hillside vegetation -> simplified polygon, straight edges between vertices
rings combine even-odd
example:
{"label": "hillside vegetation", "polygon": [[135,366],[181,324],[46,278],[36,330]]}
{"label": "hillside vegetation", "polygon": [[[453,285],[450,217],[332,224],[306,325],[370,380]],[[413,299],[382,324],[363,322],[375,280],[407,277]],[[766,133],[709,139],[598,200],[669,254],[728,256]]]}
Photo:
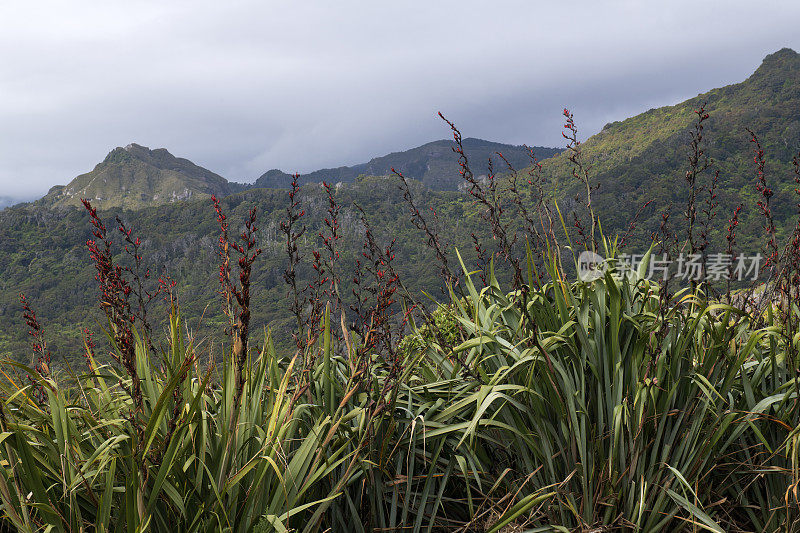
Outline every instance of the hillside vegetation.
{"label": "hillside vegetation", "polygon": [[[2,527],[21,531],[440,532],[696,532],[799,531],[800,520],[800,142],[766,162],[778,127],[755,119],[738,155],[723,149],[719,164],[707,161],[719,123],[739,124],[726,97],[745,105],[749,91],[794,99],[797,53],[782,51],[768,57],[757,73],[722,97],[718,93],[615,126],[581,145],[572,113],[564,109],[566,152],[553,160],[500,174],[471,161],[458,128],[450,122],[461,191],[434,191],[396,171],[392,177],[363,177],[344,185],[291,182],[289,190],[261,189],[135,210],[102,211],[85,198],[82,209],[23,206],[0,213],[3,318],[17,313],[25,325],[4,334],[0,391],[0,503]],[[709,253],[749,254],[753,246],[766,256],[762,276],[734,285],[711,277]],[[636,190],[667,193],[624,221],[622,202],[613,203],[606,172],[633,180],[641,168],[662,169]],[[650,263],[697,256],[700,277],[655,279]],[[642,250],[644,258],[628,269],[623,254]],[[594,270],[586,276],[583,253],[591,249]],[[671,150],[672,138],[686,137],[682,150]],[[619,162],[605,168],[601,148]],[[656,202],[672,203],[674,211],[663,215]]]}
{"label": "hillside vegetation", "polygon": [[[706,155],[713,159],[713,165],[699,177],[701,187],[710,188],[714,172],[719,170],[717,191],[722,216],[729,216],[740,202],[744,207],[741,218],[745,225],[758,217],[757,194],[753,186],[755,174],[748,128],[757,135],[768,155],[767,173],[775,193],[772,203],[780,234],[785,237],[792,225],[788,221],[794,213],[794,188],[792,160],[800,148],[800,54],[786,48],[767,56],[757,70],[746,81],[713,90],[676,105],[653,109],[631,118],[606,125],[603,130],[583,143],[582,150],[598,190],[592,195],[596,209],[609,229],[622,230],[645,203],[653,201],[639,218],[642,235],[658,230],[663,213],[671,211],[673,219],[680,218],[686,202],[687,147],[695,118],[694,112],[704,104],[709,117],[705,125]],[[567,212],[579,205],[573,198],[581,189],[571,178],[568,154],[562,154],[545,162],[543,166]],[[741,233],[742,243],[757,251],[757,245],[749,231]],[[715,233],[713,241],[725,239],[723,233]]]}
{"label": "hillside vegetation", "polygon": [[104,208],[121,208],[130,209],[186,200],[196,197],[206,197],[229,194],[234,190],[225,179],[183,158],[177,158],[164,149],[151,150],[136,144],[131,144],[123,148],[115,148],[91,171],[75,178],[67,186],[55,186],[36,204],[45,207],[81,206],[81,198],[90,198]]}
{"label": "hillside vegetation", "polygon": [[[800,476],[796,438],[800,415],[797,375],[800,310],[793,301],[786,312],[770,305],[755,313],[708,301],[701,291],[670,294],[638,273],[623,276],[611,266],[596,282],[566,282],[554,255],[545,271],[537,272],[533,256],[527,255],[528,279],[508,293],[489,271],[486,285],[476,284],[466,274],[436,313],[397,347],[387,305],[399,294],[389,249],[366,247],[374,268],[363,278],[367,291],[355,329],[336,326],[336,292],[322,307],[313,301],[311,315],[300,323],[294,354],[278,356],[269,335],[248,341],[249,268],[260,254],[251,244],[253,225],[248,223],[241,242],[239,267],[225,273],[226,253],[221,257],[222,301],[233,302],[228,308],[230,344],[221,348],[222,362],[216,367],[214,350],[183,328],[174,288],[164,284],[169,312],[165,342],[150,338],[134,297],[128,297],[126,276],[109,268],[101,239],[95,256],[107,319],[112,360],[104,365],[98,338],[85,340],[85,361],[73,376],[50,371],[45,345],[34,369],[6,363],[0,426],[5,438],[0,452],[0,498],[5,522],[22,531],[58,530],[299,531],[591,531],[615,529],[644,531],[794,531],[800,524],[800,503],[792,490]],[[41,331],[31,311],[25,315],[34,331]],[[228,217],[220,214],[224,245]],[[791,276],[800,273],[796,256]]]}

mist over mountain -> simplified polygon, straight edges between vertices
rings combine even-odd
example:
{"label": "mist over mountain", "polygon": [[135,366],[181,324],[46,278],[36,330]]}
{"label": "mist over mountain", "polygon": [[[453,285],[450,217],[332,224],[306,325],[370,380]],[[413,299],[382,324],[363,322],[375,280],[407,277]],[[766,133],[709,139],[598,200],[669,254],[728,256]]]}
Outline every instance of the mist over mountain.
{"label": "mist over mountain", "polygon": [[18,203],[18,201],[11,197],[7,196],[0,196],[0,210]]}

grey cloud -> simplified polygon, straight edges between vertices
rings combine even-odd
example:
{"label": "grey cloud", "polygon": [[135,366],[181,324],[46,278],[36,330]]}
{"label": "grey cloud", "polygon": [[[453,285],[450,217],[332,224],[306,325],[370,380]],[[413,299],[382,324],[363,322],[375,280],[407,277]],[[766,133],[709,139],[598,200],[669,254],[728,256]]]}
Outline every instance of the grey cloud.
{"label": "grey cloud", "polygon": [[305,172],[323,167],[350,164],[449,135],[435,114],[442,109],[466,135],[519,144],[560,145],[561,107],[571,107],[585,137],[609,123],[656,106],[672,104],[709,89],[745,79],[765,55],[785,46],[800,49],[796,28],[800,7],[793,2],[774,2],[757,9],[752,2],[522,2],[255,2],[144,2],[108,3],[51,1],[0,5],[0,196],[33,197],[88,170],[113,147],[131,142],[165,148],[236,181],[249,181],[271,168]]}

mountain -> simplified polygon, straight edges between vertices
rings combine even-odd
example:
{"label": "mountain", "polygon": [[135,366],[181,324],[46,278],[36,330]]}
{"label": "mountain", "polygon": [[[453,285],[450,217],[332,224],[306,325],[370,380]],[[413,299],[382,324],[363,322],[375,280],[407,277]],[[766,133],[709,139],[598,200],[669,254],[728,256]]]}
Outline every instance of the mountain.
{"label": "mountain", "polygon": [[[750,255],[762,250],[763,223],[758,214],[752,146],[745,128],[750,127],[761,138],[767,159],[766,178],[775,195],[771,198],[779,235],[782,241],[798,222],[792,157],[800,151],[800,55],[786,48],[768,56],[746,81],[706,92],[686,101],[609,124],[581,145],[594,183],[593,203],[607,235],[625,231],[641,204],[653,201],[640,215],[637,232],[625,250],[629,253],[644,253],[666,210],[671,209],[671,222],[682,229],[688,189],[684,178],[695,111],[704,101],[710,117],[705,123],[705,146],[715,165],[699,177],[698,212],[704,208],[714,170],[720,170],[715,200],[720,203],[710,238],[712,252],[724,249],[727,221],[736,205],[744,205],[737,234],[737,251]],[[28,341],[18,297],[24,291],[42,319],[55,354],[63,353],[78,359],[82,342],[80,326],[99,331],[94,272],[84,244],[90,235],[86,213],[78,209],[49,209],[54,205],[68,205],[62,191],[60,200],[20,205],[0,210],[0,352],[24,361]],[[204,316],[203,323],[193,322],[200,339],[225,321],[218,300],[216,244],[219,230],[211,204],[200,191],[166,209],[152,205],[121,214],[142,240],[142,252],[154,272],[164,269],[176,280],[186,317]],[[363,207],[381,244],[396,238],[396,267],[412,292],[437,293],[437,265],[425,243],[426,236],[414,227],[394,178],[367,176],[334,189],[340,205],[342,272],[347,272],[362,250],[363,229],[353,203]],[[222,200],[231,221],[242,221],[250,207],[258,206],[259,222],[258,246],[264,251],[254,266],[253,332],[266,325],[275,333],[291,325],[284,280],[286,242],[279,228],[289,199],[285,190],[252,187]],[[421,184],[412,183],[420,212],[433,212],[444,248],[454,254],[457,247],[470,269],[477,263],[472,236],[473,232],[487,249],[495,245],[472,200],[464,192],[425,189]],[[395,166],[414,177],[434,179],[433,168],[448,168],[441,176],[457,176],[455,158],[444,140],[371,161],[372,167],[344,167],[338,176],[329,170],[311,174],[321,179],[342,181],[353,172],[383,174],[387,166]],[[164,151],[132,146],[129,150],[117,149],[93,171],[94,183],[105,178],[113,185],[111,176],[139,168],[158,175],[158,166],[135,154],[154,154],[183,163],[184,171],[174,171],[184,182],[203,170]],[[557,198],[568,228],[579,210],[581,186],[573,179],[566,153],[542,161],[548,185]],[[302,222],[308,226],[300,245],[306,259],[318,244],[317,236],[324,226],[328,200],[319,186],[309,182],[298,195],[306,214]],[[482,160],[496,145],[483,147],[483,154],[470,152],[473,140],[467,141],[468,153],[476,173],[486,167]],[[306,286],[315,273],[306,262],[297,269],[298,286]],[[103,217],[110,220],[120,209],[100,201]],[[523,167],[507,148],[500,149],[516,166]],[[499,259],[496,263],[499,277],[509,266]],[[405,163],[420,161],[418,175]],[[345,274],[341,293],[351,294]],[[228,191],[242,186],[228,183]]]}
{"label": "mountain", "polygon": [[[458,157],[452,150],[453,144],[452,140],[441,140],[428,143],[418,147],[374,158],[365,163],[315,171],[301,176],[300,183],[339,182],[354,182],[359,175],[380,176],[390,175],[392,167],[403,173],[406,177],[418,180],[433,190],[456,190],[461,182],[459,174]],[[530,165],[528,151],[525,147],[499,143],[473,138],[464,138],[463,142],[464,150],[471,164],[485,172],[486,163],[490,157],[496,161],[498,159],[495,152],[501,152],[514,167],[520,169]],[[252,186],[259,188],[288,188],[292,180],[292,176],[280,170],[273,169],[260,176]],[[560,153],[561,149],[541,147],[533,147],[536,157],[541,160]],[[496,171],[500,173],[506,170],[504,163],[496,163]]]}
{"label": "mountain", "polygon": [[[50,207],[80,206],[80,198],[89,198],[97,206],[103,209],[117,208],[135,209],[216,195],[222,197],[252,188],[289,188],[293,176],[278,170],[270,170],[252,184],[229,182],[224,178],[183,158],[176,157],[163,148],[153,150],[135,143],[112,150],[92,171],[78,176],[67,185],[52,187],[46,196],[36,202],[39,206]],[[392,167],[436,190],[455,190],[459,183],[457,156],[452,150],[452,141],[441,140],[405,151],[389,154],[355,166],[318,170],[302,176],[301,183],[338,182],[353,182],[360,175],[390,175]],[[469,160],[485,162],[489,157],[497,158],[494,152],[501,152],[517,169],[529,165],[528,151],[523,147],[469,138],[462,141]],[[536,147],[534,151],[540,160],[559,153],[559,149]],[[506,169],[498,164],[498,173]],[[0,208],[5,207],[0,197]]]}
{"label": "mountain", "polygon": [[[772,202],[780,235],[793,229],[796,199],[792,159],[800,149],[800,55],[787,47],[766,57],[754,73],[745,81],[709,91],[676,105],[652,109],[634,117],[608,124],[602,130],[582,144],[583,153],[591,168],[591,181],[600,186],[591,198],[606,230],[625,229],[637,210],[647,201],[653,201],[640,219],[641,236],[657,230],[663,213],[671,207],[673,224],[683,220],[688,189],[684,176],[688,166],[689,145],[696,111],[704,102],[709,118],[704,125],[705,150],[713,160],[713,166],[700,176],[699,185],[708,189],[714,171],[719,170],[718,193],[720,224],[728,219],[739,202],[744,205],[741,218],[753,228],[759,225],[754,182],[756,174],[753,158],[753,148],[747,128],[755,132],[763,145],[767,162],[766,179],[775,193]],[[583,188],[571,175],[567,154],[562,154],[544,162],[544,167],[568,212],[578,205],[574,198]],[[752,254],[758,251],[754,229],[741,237],[746,241],[749,237]],[[697,201],[704,202],[708,193],[701,193]]]}
{"label": "mountain", "polygon": [[137,144],[130,144],[123,148],[115,148],[91,171],[77,177],[65,186],[54,186],[38,204],[51,207],[70,206],[79,206],[81,198],[90,198],[97,207],[134,209],[146,206],[170,203],[195,198],[207,197],[213,194],[223,196],[233,192],[232,187],[224,178],[183,158],[177,158],[163,148],[153,150]]}

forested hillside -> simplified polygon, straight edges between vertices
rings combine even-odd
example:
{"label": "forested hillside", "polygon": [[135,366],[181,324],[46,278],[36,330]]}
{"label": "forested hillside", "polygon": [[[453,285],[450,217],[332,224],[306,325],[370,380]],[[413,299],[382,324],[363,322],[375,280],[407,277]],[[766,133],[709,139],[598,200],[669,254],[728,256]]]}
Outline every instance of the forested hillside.
{"label": "forested hillside", "polygon": [[[784,235],[787,220],[794,212],[794,170],[792,161],[800,149],[800,55],[791,49],[783,49],[766,57],[760,67],[745,81],[709,91],[677,105],[653,109],[631,118],[606,125],[601,132],[588,139],[581,147],[586,161],[591,166],[590,177],[599,188],[593,193],[593,201],[607,230],[625,228],[642,205],[652,201],[640,218],[639,224],[645,234],[658,230],[664,212],[670,211],[672,221],[680,220],[686,208],[689,143],[697,116],[695,112],[703,106],[709,117],[704,123],[702,148],[711,160],[712,165],[698,176],[698,189],[710,189],[715,172],[719,171],[716,187],[719,217],[729,218],[738,204],[743,204],[741,219],[749,221],[756,227],[758,195],[754,186],[756,166],[753,160],[755,147],[747,128],[757,135],[766,155],[766,177],[775,194],[771,200],[779,234]],[[543,164],[568,212],[577,205],[573,197],[581,191],[581,185],[572,178],[567,154],[561,154]],[[742,232],[742,242],[759,249],[749,233]],[[722,242],[725,236],[717,231],[710,241]],[[708,195],[700,192],[699,201],[705,201]],[[581,117],[575,117],[579,127]]]}
{"label": "forested hillside", "polygon": [[[159,168],[157,175],[202,180],[205,188],[165,208],[148,206],[153,200],[122,194],[116,199],[94,202],[111,224],[118,213],[143,241],[142,252],[152,269],[162,268],[178,282],[186,316],[204,318],[197,330],[209,332],[221,316],[214,282],[218,231],[208,196],[231,194],[224,200],[235,220],[242,220],[250,205],[258,206],[264,257],[255,267],[254,325],[281,330],[291,318],[284,303],[285,236],[279,230],[288,202],[288,190],[257,188],[235,193],[237,186],[165,151],[135,147],[113,151],[94,171],[75,180],[88,180],[83,189],[55,190],[41,201],[0,212],[0,316],[4,325],[0,335],[0,352],[26,360],[26,332],[21,319],[18,293],[25,292],[36,307],[52,335],[55,353],[71,354],[81,344],[79,325],[98,331],[100,313],[94,309],[93,272],[84,246],[90,232],[84,210],[75,206],[85,189],[88,197],[116,198],[113,187],[149,186],[147,194],[167,183],[151,177],[139,180],[138,167]],[[742,205],[737,233],[738,250],[757,254],[764,246],[763,218],[759,215],[754,148],[748,127],[765,147],[765,181],[774,192],[771,205],[779,241],[793,228],[795,175],[792,160],[800,148],[800,55],[786,48],[767,57],[757,71],[744,82],[713,90],[678,105],[656,109],[608,126],[579,146],[591,182],[593,206],[607,235],[624,232],[645,203],[627,246],[634,252],[645,252],[667,213],[670,225],[684,227],[692,135],[702,106],[707,114],[699,150],[711,158],[708,168],[699,168],[695,189],[697,217],[703,218],[713,195],[709,245],[719,251],[726,245],[724,234],[735,207]],[[409,177],[421,178],[428,186],[414,181],[414,198],[440,234],[452,261],[457,247],[470,265],[477,265],[473,233],[485,251],[497,248],[480,206],[465,190],[452,142],[439,142],[374,160],[368,164],[330,173],[330,182],[347,181],[363,171],[386,172],[395,163]],[[363,231],[356,204],[364,209],[383,244],[395,238],[398,268],[413,291],[435,291],[439,283],[435,256],[426,244],[427,237],[412,222],[396,176],[362,177],[335,188],[335,198],[341,208],[343,271],[347,271],[361,252]],[[584,212],[584,185],[573,176],[573,165],[567,152],[543,161],[544,188],[551,202],[557,202],[568,230],[574,234],[572,212]],[[301,248],[306,257],[321,245],[318,235],[326,216],[327,198],[321,185],[310,181],[324,178],[325,171],[308,176],[299,197],[308,227]],[[487,161],[493,148],[504,147],[503,153],[518,170],[518,185],[524,197],[530,194],[528,161],[521,152],[488,142],[464,139],[465,154],[476,179],[486,185]],[[525,224],[505,189],[509,183],[505,164],[494,154],[500,206],[512,232]],[[298,272],[301,285],[308,283],[313,272],[307,260]],[[498,259],[498,275],[506,275],[510,267]],[[277,180],[260,185],[282,185],[288,176],[281,174]],[[89,191],[100,180],[109,192]]]}
{"label": "forested hillside", "polygon": [[[26,329],[22,321],[18,295],[23,291],[35,306],[47,327],[54,353],[74,353],[81,343],[82,327],[100,332],[102,314],[95,306],[97,296],[93,270],[85,244],[90,235],[86,210],[69,208],[49,209],[26,205],[0,212],[0,270],[5,274],[0,281],[0,320],[5,324],[0,334],[0,352],[23,359],[27,349]],[[187,316],[204,317],[203,325],[192,324],[202,331],[214,330],[222,319],[217,290],[217,246],[219,230],[210,199],[173,203],[168,209],[157,207],[120,211],[100,211],[109,227],[113,228],[116,213],[142,240],[142,255],[155,276],[161,275],[160,266],[177,282],[182,306]],[[342,271],[348,271],[362,248],[363,230],[355,202],[368,213],[376,232],[384,242],[396,238],[398,266],[414,290],[435,290],[438,286],[437,268],[420,233],[412,224],[398,188],[397,178],[375,177],[339,188],[335,195],[341,205]],[[256,331],[267,325],[280,330],[292,316],[284,304],[287,290],[282,274],[286,266],[285,239],[279,227],[287,206],[288,191],[273,189],[255,189],[227,197],[223,202],[232,220],[242,221],[250,207],[257,207],[259,214],[259,245],[264,251],[254,269],[254,292],[258,301],[253,310]],[[488,231],[466,197],[458,192],[432,192],[417,184],[414,191],[420,205],[436,209],[444,237],[453,251],[456,242],[469,242],[471,231],[488,238]],[[307,214],[303,221],[308,227],[301,246],[308,261],[312,249],[321,249],[318,234],[326,214],[327,197],[321,185],[309,184],[302,189],[300,199]],[[311,277],[310,261],[297,275],[306,285]],[[471,247],[465,246],[463,252],[470,258]]]}

